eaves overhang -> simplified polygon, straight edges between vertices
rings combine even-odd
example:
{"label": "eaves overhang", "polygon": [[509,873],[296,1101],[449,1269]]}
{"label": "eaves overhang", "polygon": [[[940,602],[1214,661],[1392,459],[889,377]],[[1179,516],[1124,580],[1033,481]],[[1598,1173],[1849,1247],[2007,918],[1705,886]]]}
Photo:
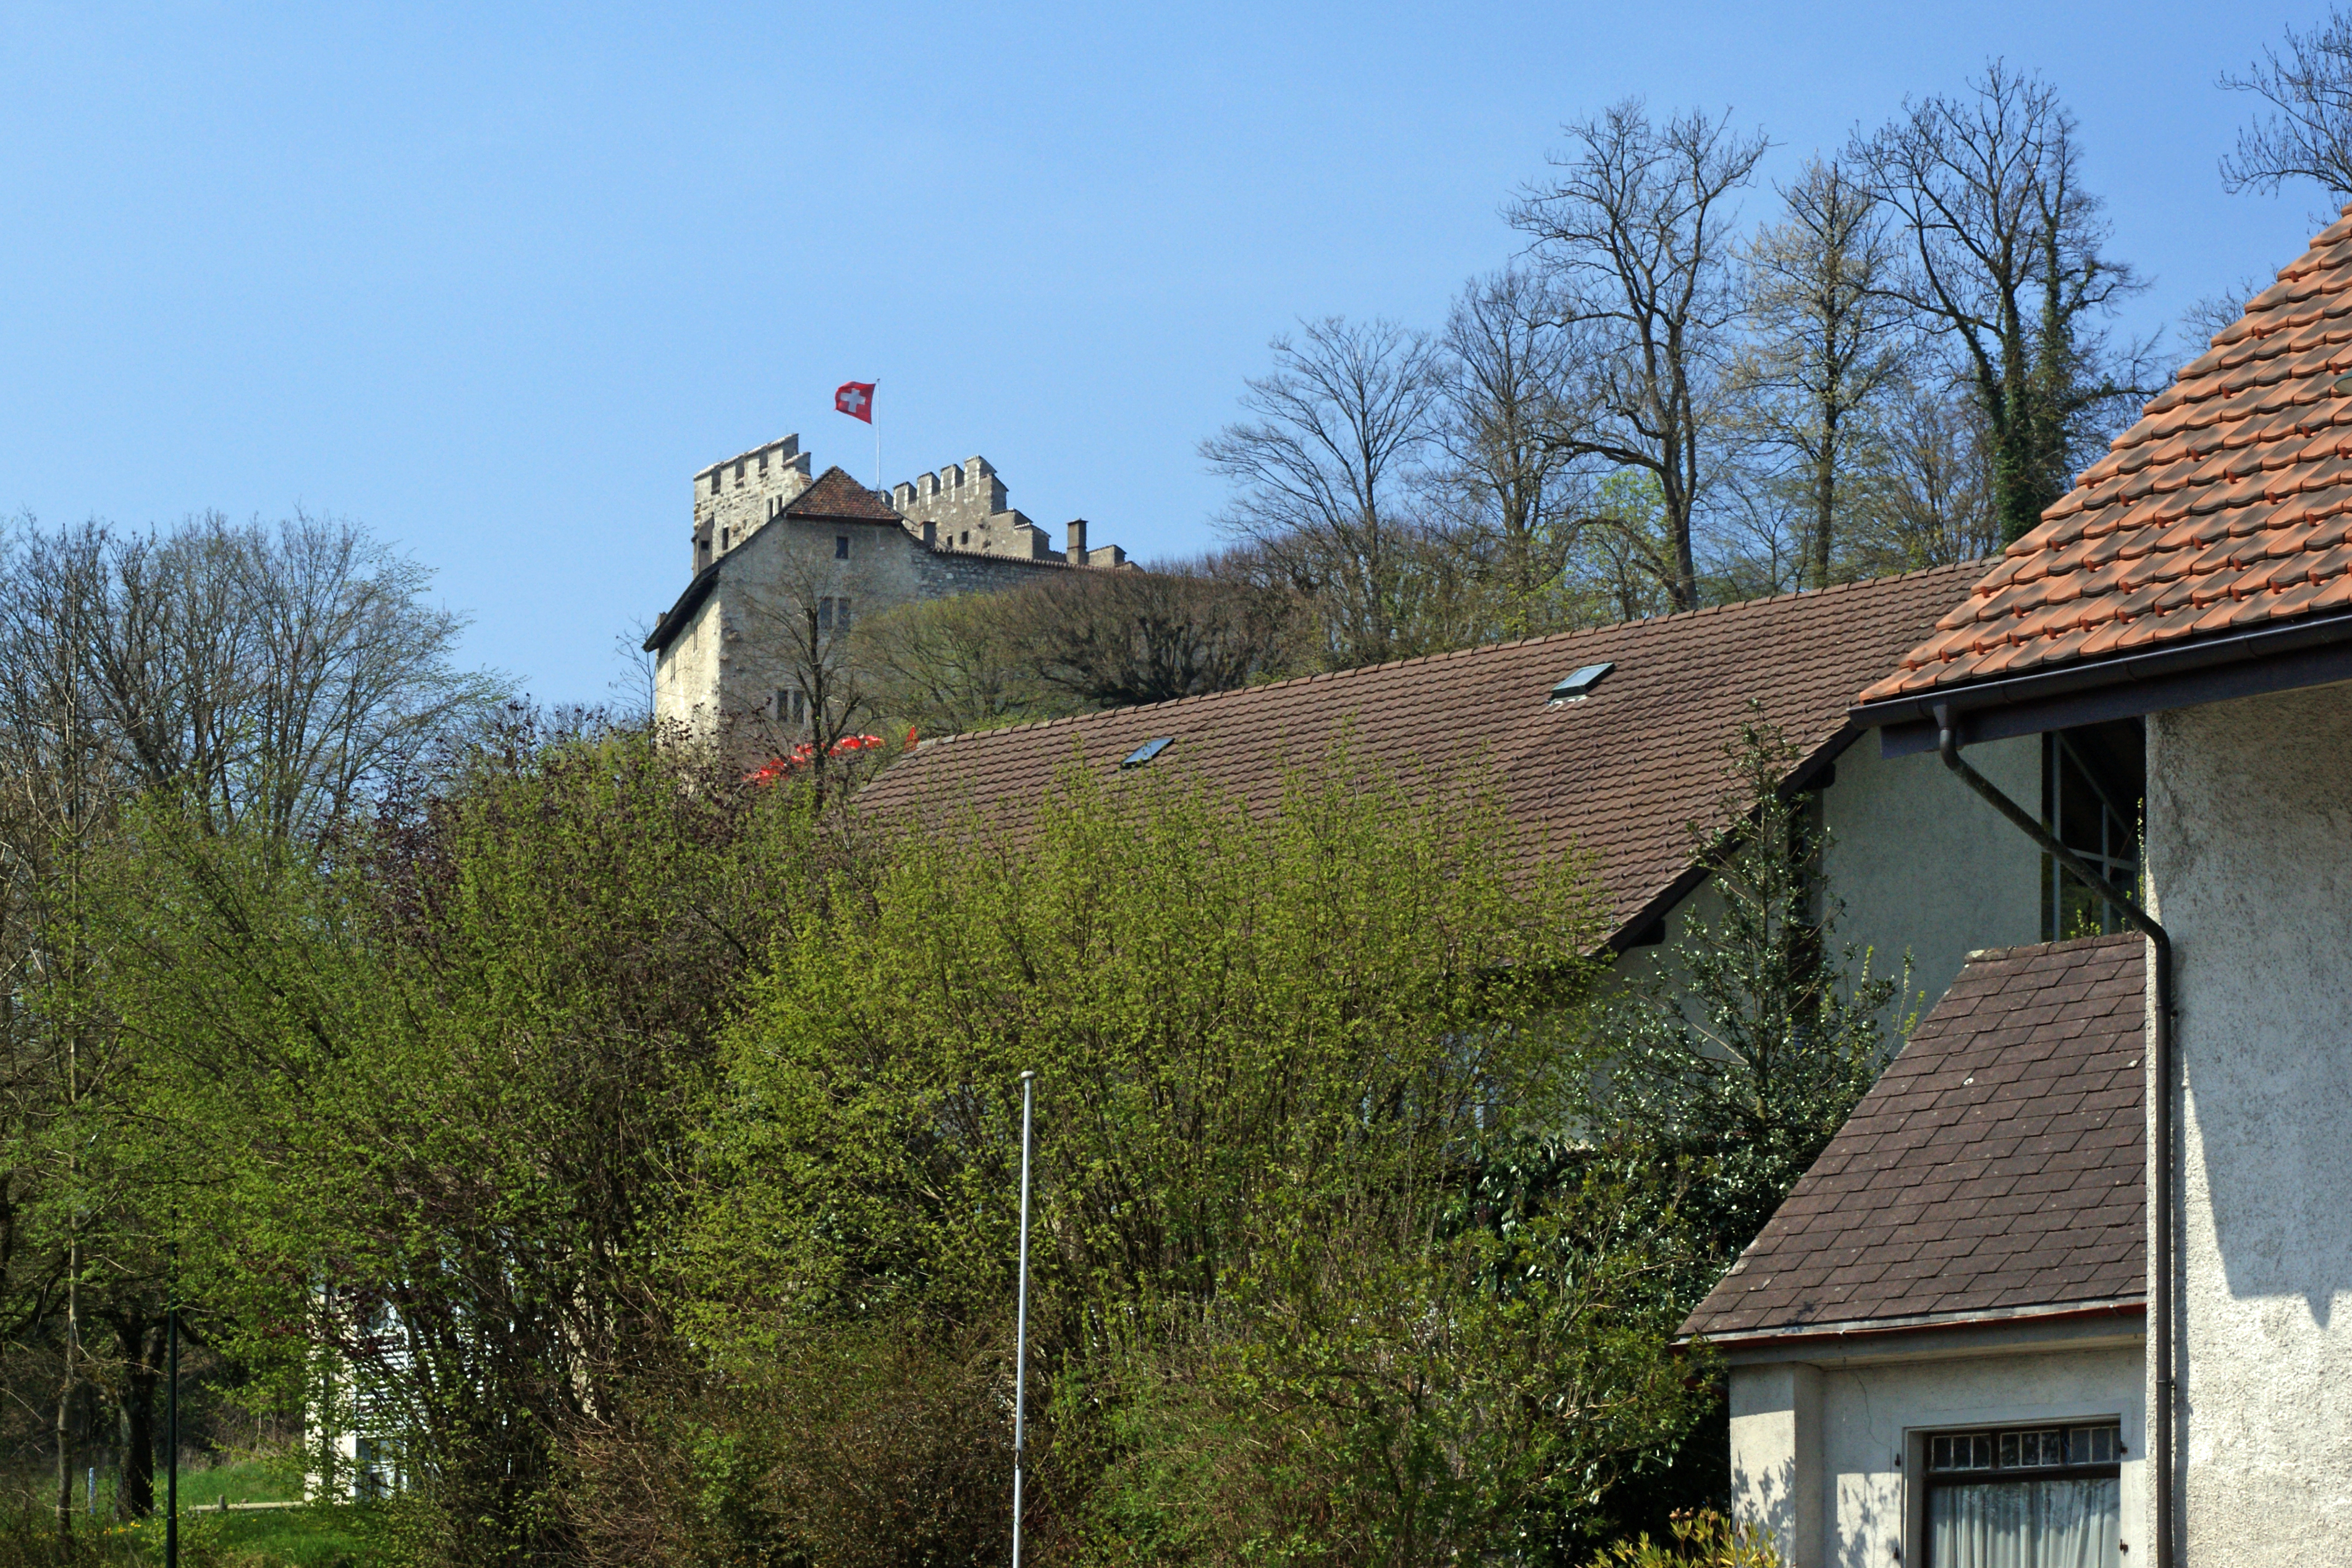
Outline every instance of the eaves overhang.
{"label": "eaves overhang", "polygon": [[[2136,1298],[2042,1308],[1925,1315],[1911,1321],[1818,1326],[1813,1329],[1704,1339],[1706,1349],[1727,1368],[1753,1367],[1801,1363],[1825,1369],[1984,1358],[1992,1355],[2132,1348],[2145,1350],[2147,1330],[2145,1302]],[[1684,1336],[1674,1342],[1674,1352],[1687,1355],[1702,1342],[1699,1336]]]}
{"label": "eaves overhang", "polygon": [[642,652],[658,653],[664,650],[709,596],[715,585],[719,573],[727,557],[722,555],[695,576],[670,608],[665,612],[641,646]]}
{"label": "eaves overhang", "polygon": [[1938,688],[1856,705],[1848,710],[1853,725],[1880,730],[1882,755],[1892,758],[1929,752],[1938,747],[1938,709],[1948,710],[1962,746],[2173,709],[2352,679],[2352,611],[2012,677]]}
{"label": "eaves overhang", "polygon": [[2145,1297],[2135,1296],[2091,1301],[1949,1312],[1931,1312],[1892,1318],[1794,1324],[1720,1334],[1684,1333],[1674,1342],[1679,1346],[1703,1342],[1719,1352],[1772,1349],[1793,1351],[1832,1343],[1849,1346],[1863,1342],[1957,1330],[2032,1326],[2113,1319],[2145,1318]]}
{"label": "eaves overhang", "polygon": [[[1617,959],[1636,949],[1654,945],[1663,939],[1664,918],[1707,880],[1738,846],[1741,830],[1733,830],[1720,837],[1703,856],[1695,857],[1674,879],[1657,889],[1632,913],[1616,922],[1608,937],[1591,956],[1606,961]],[[1835,760],[1864,732],[1864,728],[1850,721],[1801,757],[1779,785],[1777,792],[1784,802],[1833,783]]]}

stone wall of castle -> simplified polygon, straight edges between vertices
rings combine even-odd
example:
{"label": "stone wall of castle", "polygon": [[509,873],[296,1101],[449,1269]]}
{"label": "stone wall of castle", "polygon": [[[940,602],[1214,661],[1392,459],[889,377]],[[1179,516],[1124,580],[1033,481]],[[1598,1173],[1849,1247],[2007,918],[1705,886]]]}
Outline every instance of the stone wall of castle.
{"label": "stone wall of castle", "polygon": [[662,650],[656,668],[656,716],[709,733],[723,718],[751,749],[779,749],[778,741],[798,738],[785,693],[808,660],[806,608],[823,605],[827,657],[847,651],[849,627],[907,604],[1008,589],[1071,569],[1059,556],[1039,560],[930,547],[900,524],[777,517],[730,550],[719,584]]}
{"label": "stone wall of castle", "polygon": [[741,543],[774,516],[812,482],[811,460],[793,434],[713,466],[695,475],[693,485],[693,571],[698,572]]}

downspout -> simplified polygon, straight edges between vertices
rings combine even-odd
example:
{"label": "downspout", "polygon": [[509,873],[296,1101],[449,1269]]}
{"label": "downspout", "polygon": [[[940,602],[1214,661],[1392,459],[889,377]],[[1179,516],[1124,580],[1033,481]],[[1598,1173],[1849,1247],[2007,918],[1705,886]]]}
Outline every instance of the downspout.
{"label": "downspout", "polygon": [[2111,884],[2030,814],[1963,760],[1949,704],[1938,703],[1934,708],[1940,755],[1946,766],[2058,862],[2121,912],[2151,942],[2154,952],[2153,1004],[2149,1047],[2152,1086],[2149,1132],[2154,1169],[2149,1197],[2152,1238],[2148,1308],[2157,1388],[2151,1461],[2156,1508],[2154,1568],[2170,1568],[2177,1562],[2174,1496],[2176,1479],[2174,1417],[2177,1400],[2173,1311],[2173,1229],[2172,947],[2167,931],[2141,905]]}

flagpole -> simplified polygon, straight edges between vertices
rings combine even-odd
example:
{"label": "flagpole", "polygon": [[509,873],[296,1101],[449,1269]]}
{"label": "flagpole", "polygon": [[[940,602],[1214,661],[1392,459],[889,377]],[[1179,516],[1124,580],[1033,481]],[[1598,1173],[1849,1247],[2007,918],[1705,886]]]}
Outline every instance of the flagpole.
{"label": "flagpole", "polygon": [[1019,1279],[1016,1315],[1016,1386],[1013,1492],[1012,1568],[1020,1568],[1023,1484],[1023,1465],[1025,1450],[1025,1342],[1030,1215],[1030,1200],[1034,1070],[1020,1074],[1023,1095],[1023,1129],[1020,1201]]}

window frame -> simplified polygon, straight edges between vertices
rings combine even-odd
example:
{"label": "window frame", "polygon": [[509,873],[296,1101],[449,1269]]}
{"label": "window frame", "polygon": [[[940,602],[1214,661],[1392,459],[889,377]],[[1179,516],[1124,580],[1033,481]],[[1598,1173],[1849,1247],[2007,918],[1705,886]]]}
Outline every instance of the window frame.
{"label": "window frame", "polygon": [[[1916,1430],[1911,1436],[1919,1483],[1915,1511],[1906,1510],[1917,1523],[1918,1560],[1923,1568],[1944,1568],[1933,1557],[1933,1495],[1938,1490],[2040,1480],[2113,1479],[2117,1483],[2118,1534],[2122,1524],[2122,1468],[2130,1452],[2124,1439],[2124,1425],[2119,1416],[2105,1416],[1973,1424],[1966,1426]],[[2000,1436],[2056,1430],[2062,1436],[2078,1429],[2112,1430],[2114,1459],[2106,1462],[2000,1466]],[[1936,1440],[1984,1436],[1991,1440],[1993,1465],[1986,1469],[1937,1470],[1932,1463]]]}
{"label": "window frame", "polygon": [[[2045,731],[2042,736],[2042,817],[2044,826],[2114,884],[2128,892],[2138,890],[2143,874],[2140,853],[2145,828],[2145,780],[2141,781],[2142,798],[2126,803],[2118,798],[2116,786],[2126,781],[2109,778],[2066,731]],[[2120,912],[2046,853],[2039,857],[2042,871],[2041,920],[2043,942],[2068,940],[2067,918],[2070,889],[2096,908],[2098,934],[2116,934],[2129,928]],[[2064,819],[2065,777],[2071,772],[2096,801],[2098,843],[2080,842],[2088,836],[2067,831],[2074,824]]]}

